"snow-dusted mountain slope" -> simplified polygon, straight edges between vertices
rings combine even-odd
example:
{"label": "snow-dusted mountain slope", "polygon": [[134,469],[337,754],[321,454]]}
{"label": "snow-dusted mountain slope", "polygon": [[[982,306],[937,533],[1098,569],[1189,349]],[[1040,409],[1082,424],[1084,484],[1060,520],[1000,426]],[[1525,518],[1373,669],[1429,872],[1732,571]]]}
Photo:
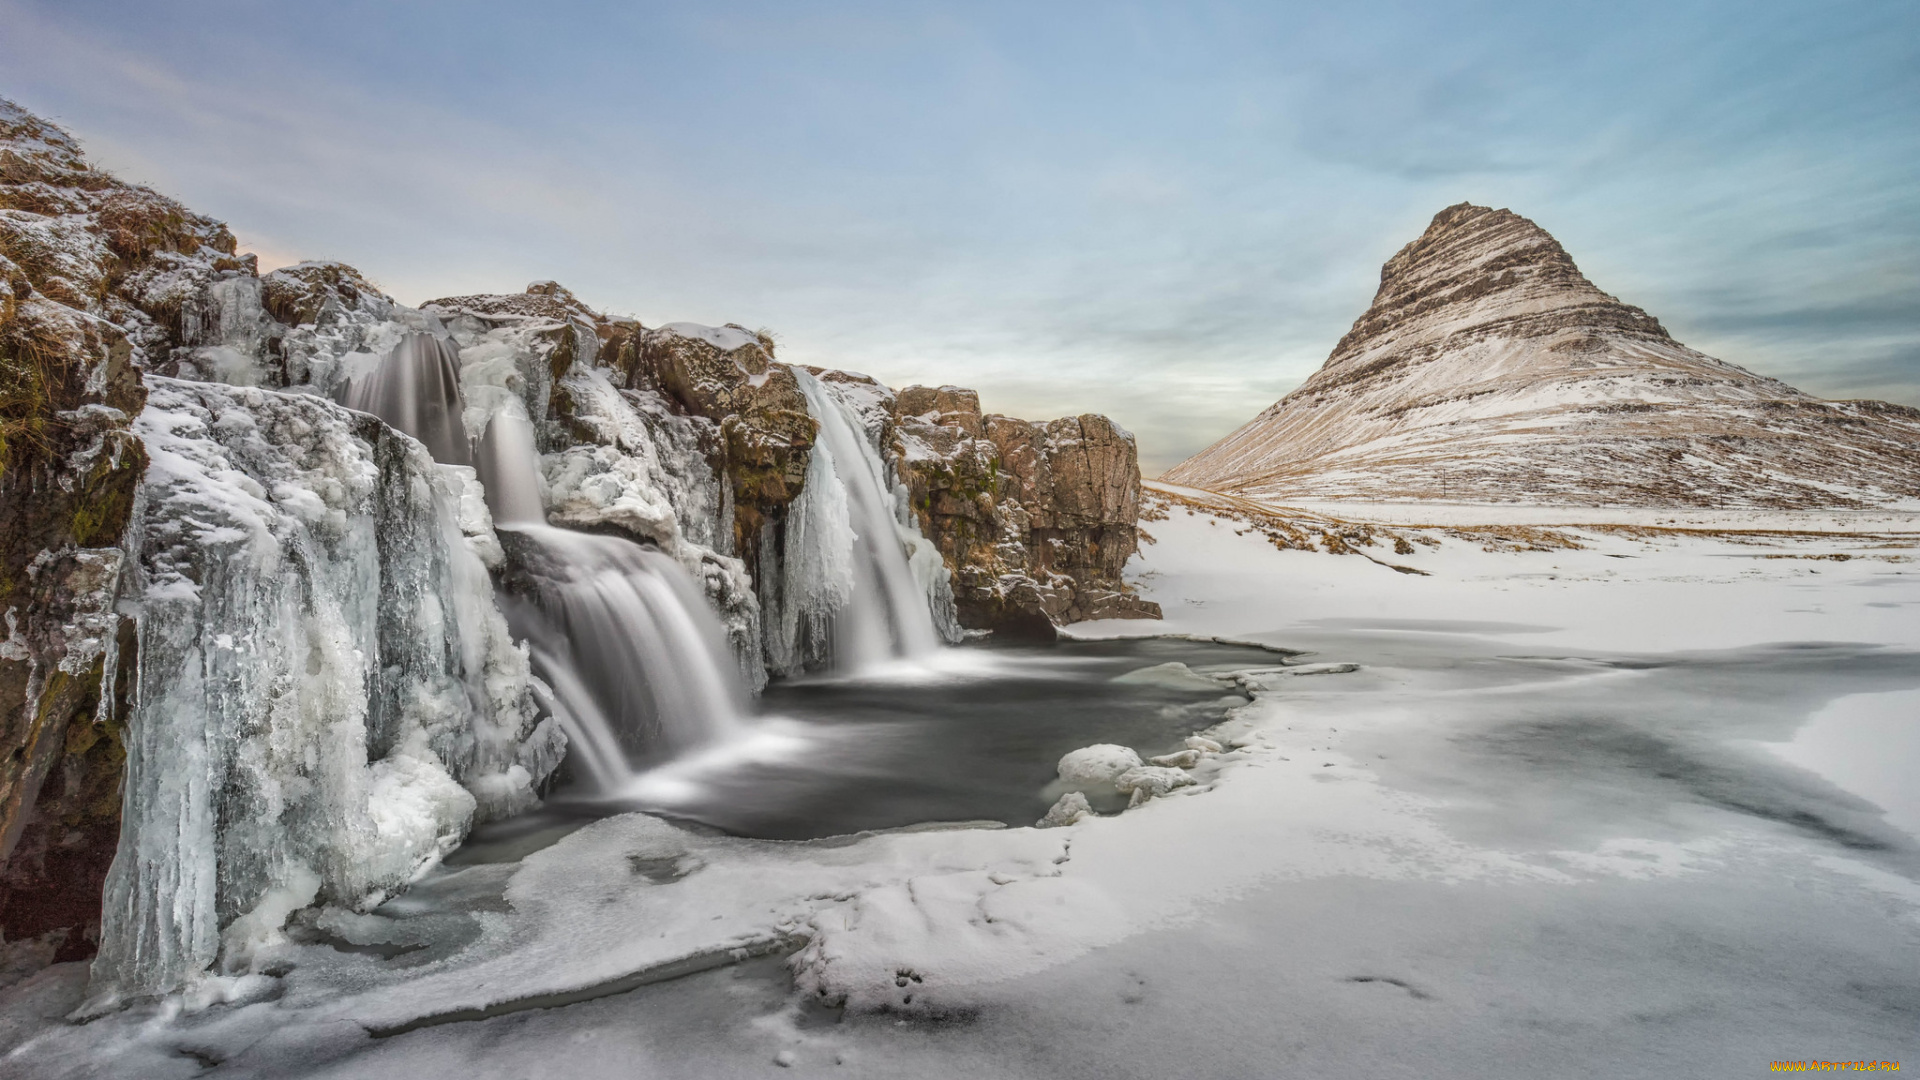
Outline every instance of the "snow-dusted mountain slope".
{"label": "snow-dusted mountain slope", "polygon": [[1439,212],[1425,233],[1386,262],[1376,298],[1314,376],[1240,429],[1165,474],[1169,482],[1269,498],[1446,499],[1598,505],[1821,507],[1882,506],[1920,497],[1920,410],[1875,401],[1826,401],[1685,347],[1647,313],[1604,293],[1585,278],[1559,243],[1535,223],[1510,211],[1460,204]]}

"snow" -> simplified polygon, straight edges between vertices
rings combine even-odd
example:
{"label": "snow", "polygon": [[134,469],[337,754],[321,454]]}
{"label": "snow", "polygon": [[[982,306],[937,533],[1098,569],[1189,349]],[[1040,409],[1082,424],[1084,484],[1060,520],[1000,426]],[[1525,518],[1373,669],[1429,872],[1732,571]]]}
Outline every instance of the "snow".
{"label": "snow", "polygon": [[1847,695],[1838,699],[1812,716],[1787,742],[1762,744],[1785,761],[1812,771],[1883,809],[1889,824],[1920,838],[1920,786],[1915,785],[1914,763],[1920,762],[1920,690]]}
{"label": "snow", "polygon": [[713,327],[690,322],[675,322],[662,325],[660,329],[685,337],[703,341],[726,353],[750,345],[759,345],[759,339],[754,334],[736,326]]}
{"label": "snow", "polygon": [[[30,1077],[72,1074],[91,1062],[163,1076],[182,1045],[270,1075],[426,1076],[468,1068],[598,1074],[739,1075],[789,1053],[791,1066],[873,1076],[1258,1075],[1332,1065],[1369,1075],[1536,1076],[1553,1061],[1601,1071],[1743,1073],[1770,1059],[1833,1055],[1900,1060],[1917,1048],[1907,1006],[1920,964],[1920,868],[1896,785],[1915,771],[1911,744],[1871,738],[1893,765],[1861,769],[1860,731],[1909,732],[1920,671],[1920,580],[1910,546],[1854,536],[1802,538],[1576,530],[1583,549],[1514,551],[1435,529],[1410,557],[1431,576],[1400,575],[1362,558],[1276,548],[1240,522],[1173,507],[1133,568],[1137,585],[1169,613],[1167,627],[1092,623],[1081,634],[1167,632],[1257,640],[1315,654],[1241,674],[1255,699],[1195,740],[1192,766],[1141,766],[1141,788],[1165,793],[1119,814],[1085,814],[1069,799],[1047,829],[922,829],[791,844],[727,838],[637,814],[597,821],[518,863],[434,871],[375,925],[329,916],[357,938],[397,938],[431,918],[474,928],[466,946],[406,964],[294,941],[258,945],[261,961],[286,970],[277,1000],[208,1008],[189,1028],[136,1009],[77,1029],[42,1023],[9,1061]],[[31,1016],[64,990],[55,973],[9,994],[0,1017]],[[757,954],[770,960],[604,996],[596,994]],[[369,1040],[422,1020],[486,1008],[505,1014]],[[591,999],[531,1012],[562,993]]]}
{"label": "snow", "polygon": [[1070,785],[1111,786],[1120,775],[1143,764],[1139,756],[1132,748],[1110,744],[1098,744],[1073,751],[1062,757],[1057,767],[1058,776],[1063,783]]}

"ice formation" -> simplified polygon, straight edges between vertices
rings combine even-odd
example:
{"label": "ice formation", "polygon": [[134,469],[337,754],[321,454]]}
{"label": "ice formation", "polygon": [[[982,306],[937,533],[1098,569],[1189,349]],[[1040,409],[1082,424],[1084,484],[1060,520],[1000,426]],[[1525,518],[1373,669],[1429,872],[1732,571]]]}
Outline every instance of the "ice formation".
{"label": "ice formation", "polygon": [[1138,806],[1152,798],[1166,794],[1173,790],[1194,785],[1195,779],[1181,768],[1155,765],[1148,765],[1129,769],[1114,778],[1112,785],[1122,793],[1130,796],[1130,806]]}
{"label": "ice formation", "polygon": [[534,706],[526,652],[513,644],[493,601],[491,581],[459,523],[467,470],[436,466],[416,442],[316,396],[150,378],[150,400],[137,426],[152,458],[134,531],[140,657],[130,734],[122,845],[108,880],[103,938],[93,972],[94,1005],[175,989],[215,965],[244,972],[248,955],[288,911],[316,900],[363,910],[403,887],[455,846],[475,819],[523,810],[563,752],[562,735]]}
{"label": "ice formation", "polygon": [[[671,485],[650,437],[601,372],[588,369],[570,378],[569,392],[598,426],[606,445],[571,446],[542,460],[521,395],[493,395],[477,461],[492,516],[499,529],[508,595],[502,599],[516,637],[530,642],[535,666],[552,690],[551,707],[570,739],[582,776],[605,794],[622,790],[639,769],[734,733],[744,722],[746,695],[722,631],[684,567],[667,555],[622,537],[579,533],[547,524],[550,518],[587,527],[612,525],[681,553],[698,568],[701,548],[683,539],[666,489]],[[343,394],[450,457],[467,458],[457,345],[429,334],[410,334],[375,371],[349,381]],[[489,350],[481,346],[480,374],[484,378]],[[480,382],[478,397],[498,385]]]}
{"label": "ice formation", "polygon": [[898,659],[925,658],[943,643],[960,640],[949,577],[940,554],[912,522],[903,487],[896,482],[855,405],[809,373],[796,369],[795,375],[820,430],[801,493],[791,509],[778,575],[778,610],[767,612],[768,663],[776,672],[796,671],[830,662],[839,671],[860,671]]}
{"label": "ice formation", "polygon": [[[180,380],[148,376],[153,396],[137,427],[153,458],[132,540],[139,559],[125,591],[141,627],[123,842],[111,875],[91,1008],[191,985],[210,971],[242,974],[292,911],[315,903],[359,911],[395,893],[458,844],[476,821],[526,810],[567,751],[566,729],[582,739],[581,771],[619,770],[725,733],[745,709],[741,677],[758,675],[758,612],[743,565],[715,551],[723,500],[686,422],[620,393],[586,364],[563,380],[591,442],[556,436],[548,416],[556,348],[584,349],[592,334],[572,324],[440,316],[392,304],[335,264],[306,264],[259,279],[233,278],[185,295],[181,318],[191,344],[171,358]],[[490,569],[530,588],[513,607],[556,685],[549,692],[496,604]],[[293,293],[299,324],[288,328],[267,313],[267,297],[318,280],[330,287]],[[642,678],[650,694],[624,725],[604,720],[607,701],[625,701]],[[660,547],[548,527],[547,501],[561,524],[617,529]],[[719,628],[695,580],[729,620]]]}

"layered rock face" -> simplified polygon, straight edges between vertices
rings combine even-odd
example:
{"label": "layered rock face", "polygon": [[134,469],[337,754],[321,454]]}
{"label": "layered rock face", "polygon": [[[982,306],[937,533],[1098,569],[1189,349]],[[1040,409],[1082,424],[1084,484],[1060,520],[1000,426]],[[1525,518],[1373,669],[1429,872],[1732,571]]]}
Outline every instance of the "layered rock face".
{"label": "layered rock face", "polygon": [[981,412],[977,394],[963,388],[914,386],[902,389],[890,404],[893,429],[887,442],[924,534],[935,541],[954,572],[955,598],[962,625],[1050,638],[1053,625],[1099,618],[1159,618],[1158,606],[1133,596],[1120,575],[1136,548],[1141,480],[1134,438],[1105,417],[1091,414],[1038,423]]}
{"label": "layered rock face", "polygon": [[[1158,618],[1158,606],[1135,597],[1122,580],[1122,568],[1137,548],[1140,478],[1134,438],[1104,417],[1091,414],[1040,423],[981,413],[976,392],[958,387],[890,389],[863,375],[811,366],[807,369],[859,406],[871,438],[886,449],[896,477],[907,489],[917,524],[937,544],[951,572],[960,623],[969,628],[1050,639],[1055,625],[1100,618]],[[799,493],[817,430],[789,368],[774,359],[774,342],[737,324],[714,328],[681,323],[648,330],[632,323],[613,326],[604,336],[601,363],[625,375],[629,389],[657,389],[689,413],[718,423],[721,449],[714,464],[729,477],[735,552],[755,566]]]}
{"label": "layered rock face", "polygon": [[1920,495],[1920,411],[1877,401],[1826,402],[1674,342],[1656,318],[1599,290],[1583,276],[1558,242],[1532,222],[1509,211],[1462,204],[1440,211],[1424,234],[1384,264],[1376,298],[1314,376],[1240,429],[1166,473],[1169,482],[1266,498],[1447,499],[1471,501],[1707,507],[1872,507]]}

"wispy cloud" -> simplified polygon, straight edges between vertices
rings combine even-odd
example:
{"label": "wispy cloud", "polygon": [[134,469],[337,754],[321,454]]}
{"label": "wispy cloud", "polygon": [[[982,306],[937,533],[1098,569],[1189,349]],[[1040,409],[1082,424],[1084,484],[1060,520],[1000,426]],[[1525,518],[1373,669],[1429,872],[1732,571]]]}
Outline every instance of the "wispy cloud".
{"label": "wispy cloud", "polygon": [[1555,231],[1599,285],[1651,310],[1694,346],[1826,393],[1920,399],[1914,344],[1920,340],[1920,56],[1920,9],[1900,3],[1548,6],[1494,3],[1253,4],[770,3],[473,3],[274,5],[198,0],[157,7],[115,0],[0,0],[0,91],[69,125],[104,162],[230,222],[264,257],[342,257],[408,301],[558,277],[596,305],[654,320],[740,321],[781,331],[784,356],[863,369],[894,382],[968,382],[996,409],[1035,416],[1105,410],[1137,433],[1151,471],[1222,435],[1309,374],[1372,296],[1380,263],[1445,205],[1464,198],[1514,207]]}

